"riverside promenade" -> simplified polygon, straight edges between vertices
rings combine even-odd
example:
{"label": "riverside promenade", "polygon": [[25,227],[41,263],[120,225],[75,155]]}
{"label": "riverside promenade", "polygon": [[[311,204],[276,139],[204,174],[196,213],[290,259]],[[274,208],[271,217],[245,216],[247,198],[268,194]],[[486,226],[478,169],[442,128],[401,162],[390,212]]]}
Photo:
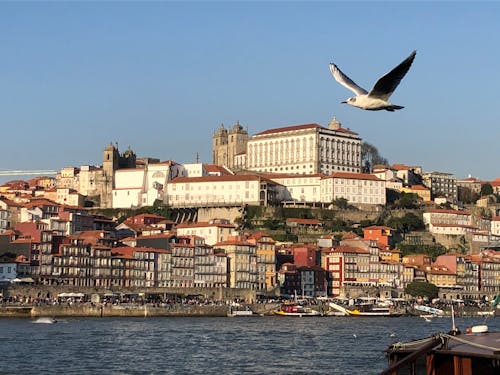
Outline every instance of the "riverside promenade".
{"label": "riverside promenade", "polygon": [[136,305],[129,304],[109,305],[85,303],[84,304],[64,305],[18,306],[0,306],[0,317],[23,318],[50,317],[149,317],[172,316],[189,316],[220,317],[227,316],[229,310],[229,306],[223,305],[174,305],[167,307],[159,307],[152,304]]}
{"label": "riverside promenade", "polygon": [[191,317],[227,317],[234,303],[238,303],[252,310],[255,314],[264,315],[270,314],[278,307],[280,303],[256,303],[255,291],[251,290],[225,288],[221,289],[157,289],[99,290],[88,288],[62,287],[36,285],[30,286],[8,286],[0,289],[0,317],[34,318],[39,317],[155,317],[168,316]]}

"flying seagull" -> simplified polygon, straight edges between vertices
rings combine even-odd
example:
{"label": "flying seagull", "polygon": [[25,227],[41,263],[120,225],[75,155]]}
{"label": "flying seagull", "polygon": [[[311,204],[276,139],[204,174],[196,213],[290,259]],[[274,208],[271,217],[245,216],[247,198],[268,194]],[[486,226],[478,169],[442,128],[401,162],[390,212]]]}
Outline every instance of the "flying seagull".
{"label": "flying seagull", "polygon": [[416,51],[413,51],[406,59],[393,69],[378,80],[369,92],[359,86],[347,76],[333,63],[330,64],[330,70],[335,80],[343,86],[354,92],[356,96],[348,98],[347,100],[342,102],[362,109],[375,111],[380,110],[395,111],[405,107],[391,104],[388,100],[394,91],[408,71],[416,55]]}

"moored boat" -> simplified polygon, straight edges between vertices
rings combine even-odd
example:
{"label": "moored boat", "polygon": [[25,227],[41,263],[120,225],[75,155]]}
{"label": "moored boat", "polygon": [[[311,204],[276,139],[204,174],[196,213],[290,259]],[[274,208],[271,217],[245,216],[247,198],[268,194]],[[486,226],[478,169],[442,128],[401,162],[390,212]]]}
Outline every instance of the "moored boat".
{"label": "moored boat", "polygon": [[499,374],[500,358],[500,332],[489,332],[486,325],[467,328],[465,335],[455,328],[448,333],[441,333],[425,338],[414,341],[392,344],[386,351],[390,366],[380,375],[415,374],[456,375],[474,374],[489,375]]}
{"label": "moored boat", "polygon": [[293,316],[300,317],[317,316],[321,316],[321,313],[319,311],[315,310],[310,307],[297,304],[282,304],[280,309],[275,311],[275,315],[282,316]]}

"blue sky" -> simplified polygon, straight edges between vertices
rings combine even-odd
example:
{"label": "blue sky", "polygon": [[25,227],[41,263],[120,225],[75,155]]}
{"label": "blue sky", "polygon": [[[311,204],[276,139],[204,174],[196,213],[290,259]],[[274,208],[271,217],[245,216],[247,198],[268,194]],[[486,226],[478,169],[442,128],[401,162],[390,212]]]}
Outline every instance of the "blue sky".
{"label": "blue sky", "polygon": [[[500,176],[498,161],[500,106],[496,90],[500,85],[500,2],[212,2],[0,2],[0,146],[0,170],[27,169],[59,169],[66,166],[101,165],[103,148],[111,142],[117,142],[122,153],[129,146],[139,155],[193,163],[198,152],[202,162],[211,162],[211,136],[222,122],[228,128],[238,121],[252,134],[271,128],[315,122],[326,126],[333,116],[377,148],[390,162],[422,166],[424,171],[450,172],[461,178],[471,174],[487,181]],[[352,93],[336,83],[329,73],[329,63],[334,62],[361,86],[369,90],[377,79],[405,58],[414,48],[418,52],[413,66],[391,98],[392,102],[406,108],[396,112],[370,112],[339,104]]]}

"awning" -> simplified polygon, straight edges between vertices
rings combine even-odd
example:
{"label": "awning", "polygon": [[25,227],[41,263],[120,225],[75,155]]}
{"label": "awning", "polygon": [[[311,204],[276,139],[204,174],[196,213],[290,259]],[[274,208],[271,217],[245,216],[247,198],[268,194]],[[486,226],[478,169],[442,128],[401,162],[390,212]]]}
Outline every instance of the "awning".
{"label": "awning", "polygon": [[30,283],[34,283],[34,279],[33,279],[30,277],[24,277],[26,278],[22,278],[21,277],[20,282]]}
{"label": "awning", "polygon": [[57,295],[59,296],[57,297],[68,298],[79,298],[84,297],[84,293],[61,293]]}

